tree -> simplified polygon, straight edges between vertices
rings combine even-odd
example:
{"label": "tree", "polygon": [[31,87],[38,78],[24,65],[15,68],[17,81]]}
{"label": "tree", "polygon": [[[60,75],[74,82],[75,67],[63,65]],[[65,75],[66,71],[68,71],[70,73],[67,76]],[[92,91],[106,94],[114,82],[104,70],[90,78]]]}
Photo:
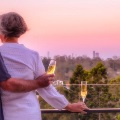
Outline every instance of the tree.
{"label": "tree", "polygon": [[101,84],[99,83],[103,84],[101,83],[107,83],[108,82],[107,79],[107,70],[102,63],[99,63],[95,66],[97,67],[93,67],[90,72],[91,72],[93,79],[92,78],[92,83],[96,83],[94,84],[98,83]]}
{"label": "tree", "polygon": [[[88,98],[87,104],[88,104],[90,108],[96,107],[96,108],[100,107],[100,108],[104,107],[108,108],[106,107],[112,107],[114,106],[114,102],[117,101],[113,98],[115,98],[114,94],[113,96],[110,90],[110,88],[107,84],[108,83],[107,74],[107,70],[102,63],[98,63],[95,67],[92,68],[90,72],[92,77],[92,80],[88,82],[90,83],[93,84],[106,84],[106,87],[105,85],[99,85],[92,87],[94,86],[89,86],[88,89],[89,92],[88,93],[87,100]],[[109,114],[101,114],[101,116],[99,116],[102,120],[106,120],[107,119],[111,120],[113,119],[111,115]],[[95,119],[95,116],[97,120],[97,116],[91,115],[92,116],[90,117]]]}
{"label": "tree", "polygon": [[42,60],[44,67],[45,67],[45,71],[47,71],[50,60],[50,58],[48,58],[44,57]]}
{"label": "tree", "polygon": [[[108,81],[107,78],[107,70],[102,63],[99,63],[89,71],[84,70],[82,66],[82,65],[78,64],[76,68],[74,72],[73,71],[73,75],[70,79],[70,85],[71,83],[70,90],[75,92],[70,92],[66,91],[66,94],[70,101],[73,102],[78,101],[78,97],[75,97],[81,94],[80,93],[80,87],[79,85],[81,81],[86,81],[90,84],[106,84],[106,86],[101,86],[103,85],[97,86],[88,85],[88,94],[86,100],[86,104],[91,108],[106,107],[110,107],[114,104],[111,103],[116,99],[112,99],[115,97],[111,95],[113,94],[109,92],[109,86],[107,86]],[[98,115],[96,114],[92,114],[88,116],[82,116],[77,115],[83,120],[94,120],[98,119]],[[111,116],[108,114],[101,114],[101,116],[102,120],[106,120],[107,119],[112,120]]]}

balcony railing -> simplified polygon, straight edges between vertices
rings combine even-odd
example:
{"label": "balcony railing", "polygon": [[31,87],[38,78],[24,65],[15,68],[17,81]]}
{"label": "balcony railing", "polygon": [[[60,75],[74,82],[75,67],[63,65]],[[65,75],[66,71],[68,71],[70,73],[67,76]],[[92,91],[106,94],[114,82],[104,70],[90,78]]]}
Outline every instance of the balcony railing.
{"label": "balcony railing", "polygon": [[[76,120],[89,120],[89,119],[90,118],[86,116],[90,116],[91,120],[120,120],[116,117],[119,116],[120,110],[120,99],[119,101],[120,95],[120,84],[88,84],[88,94],[85,102],[90,109],[91,110],[86,110],[87,114],[83,116],[87,118],[82,119],[81,117],[81,113],[79,117],[79,113],[75,112],[71,112],[64,109],[63,110],[51,109],[41,109],[42,114],[43,116],[47,116],[48,118],[52,115],[55,114],[59,116],[59,114],[65,116],[71,116],[73,113],[73,116],[78,115],[78,118],[80,119],[73,119]],[[71,89],[69,89],[70,84],[65,84],[67,85],[60,86],[58,87],[57,85],[59,91],[59,87],[63,87],[63,89],[66,89],[69,93],[74,94],[76,100],[74,101],[76,102],[80,100],[82,100],[80,94],[75,94],[75,91]],[[79,86],[80,89],[80,84],[72,84],[72,86]],[[114,96],[109,98],[109,93]],[[90,115],[92,115],[92,117],[96,116],[96,118],[92,119]],[[92,103],[94,105],[91,105],[90,101],[94,102],[94,104]],[[104,101],[103,103],[104,99],[108,99],[105,102]],[[106,88],[108,91],[107,93],[105,90]],[[63,120],[62,118],[58,120]],[[92,89],[92,93],[91,91]],[[69,120],[68,118],[67,120]],[[49,114],[50,113],[52,114]]]}
{"label": "balcony railing", "polygon": [[[115,113],[120,112],[120,108],[95,108],[97,109],[84,110],[88,113],[86,114],[95,113]],[[77,112],[71,112],[67,110],[62,109],[64,110],[50,109],[41,109],[42,114],[53,113],[79,113]]]}

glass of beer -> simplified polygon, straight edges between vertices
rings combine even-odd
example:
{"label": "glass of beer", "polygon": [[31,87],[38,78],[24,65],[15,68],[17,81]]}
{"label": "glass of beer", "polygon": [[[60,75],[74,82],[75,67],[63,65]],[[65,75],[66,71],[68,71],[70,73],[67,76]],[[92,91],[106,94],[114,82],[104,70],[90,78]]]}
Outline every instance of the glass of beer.
{"label": "glass of beer", "polygon": [[54,74],[56,66],[56,61],[53,59],[51,59],[48,67],[47,74]]}
{"label": "glass of beer", "polygon": [[83,100],[84,103],[85,101],[85,99],[87,95],[87,81],[81,81],[81,96]]}

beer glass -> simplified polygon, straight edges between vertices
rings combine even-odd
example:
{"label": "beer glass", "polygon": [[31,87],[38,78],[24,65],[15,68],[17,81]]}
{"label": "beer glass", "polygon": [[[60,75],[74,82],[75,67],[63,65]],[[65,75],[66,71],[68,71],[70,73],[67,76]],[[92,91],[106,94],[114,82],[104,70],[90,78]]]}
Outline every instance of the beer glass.
{"label": "beer glass", "polygon": [[84,103],[85,101],[85,100],[87,93],[87,81],[81,81],[81,96],[83,100]]}

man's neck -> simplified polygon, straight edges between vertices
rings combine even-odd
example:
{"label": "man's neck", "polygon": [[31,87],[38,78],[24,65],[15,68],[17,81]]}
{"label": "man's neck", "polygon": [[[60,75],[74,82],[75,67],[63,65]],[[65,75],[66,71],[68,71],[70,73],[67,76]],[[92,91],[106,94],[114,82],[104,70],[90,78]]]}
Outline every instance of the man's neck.
{"label": "man's neck", "polygon": [[8,43],[18,43],[18,38],[14,37],[10,38],[6,38],[2,41],[5,43],[7,42]]}

